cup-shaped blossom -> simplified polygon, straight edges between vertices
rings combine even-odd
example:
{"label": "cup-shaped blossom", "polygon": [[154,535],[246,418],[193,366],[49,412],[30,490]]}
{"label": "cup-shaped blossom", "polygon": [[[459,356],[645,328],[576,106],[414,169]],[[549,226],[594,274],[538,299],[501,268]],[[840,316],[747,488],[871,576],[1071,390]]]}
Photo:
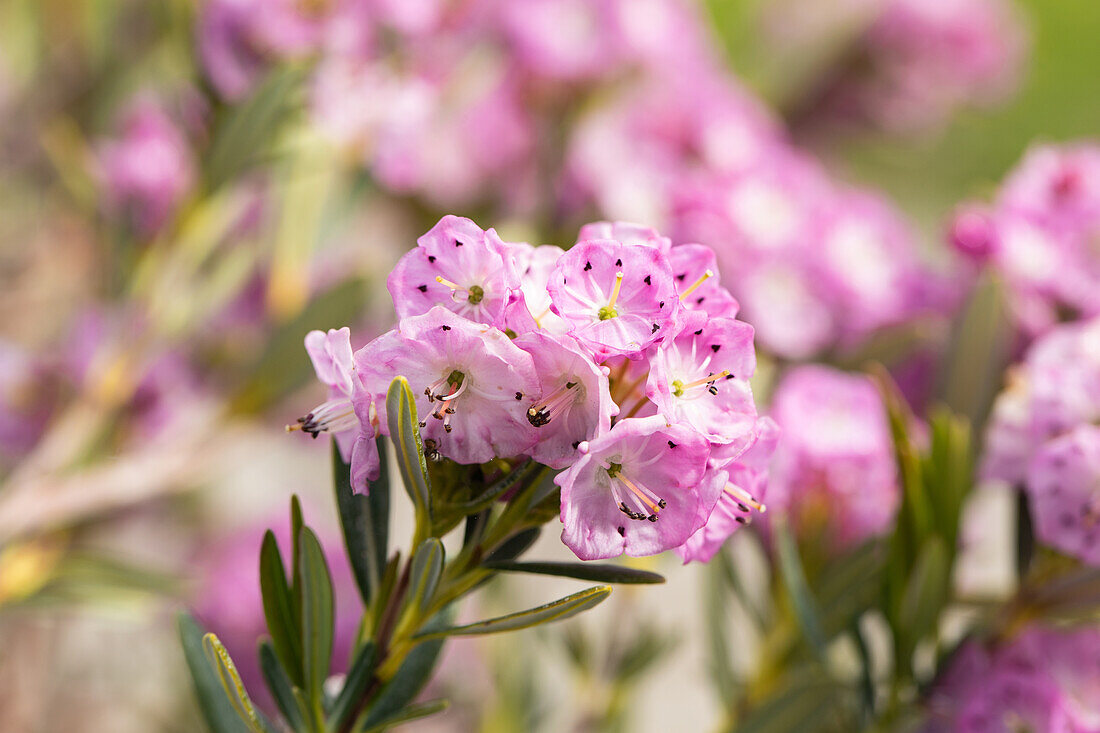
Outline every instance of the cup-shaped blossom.
{"label": "cup-shaped blossom", "polygon": [[720,471],[724,479],[717,503],[705,525],[675,550],[685,563],[694,561],[708,562],[734,532],[751,523],[754,514],[766,511],[765,503],[769,462],[778,442],[780,431],[778,425],[769,417],[758,418],[753,432],[752,443],[738,458],[728,462],[719,469],[714,466],[713,455],[711,471]]}
{"label": "cup-shaped blossom", "polygon": [[565,468],[575,461],[579,444],[609,430],[611,418],[619,412],[610,395],[607,368],[597,366],[568,336],[559,339],[542,332],[530,332],[517,338],[515,344],[532,355],[539,382],[539,390],[528,399],[527,419],[537,435],[538,442],[527,452],[542,464],[559,469]]}
{"label": "cup-shaped blossom", "polygon": [[1100,565],[1100,427],[1088,423],[1045,443],[1031,461],[1026,484],[1038,539],[1045,544],[1094,566]]}
{"label": "cup-shaped blossom", "polygon": [[771,414],[784,432],[771,466],[768,489],[768,508],[788,514],[795,526],[808,532],[826,533],[835,546],[851,546],[890,527],[900,499],[895,456],[882,398],[868,378],[818,366],[804,366],[790,371],[775,391]]}
{"label": "cup-shaped blossom", "polygon": [[447,214],[418,241],[418,246],[403,256],[386,280],[399,318],[422,315],[439,304],[471,321],[505,328],[507,321],[523,308],[520,293],[520,281],[515,268],[515,258],[493,229],[484,232],[472,220]]}
{"label": "cup-shaped blossom", "polygon": [[646,396],[655,403],[663,416],[670,422],[685,422],[713,443],[726,444],[746,438],[752,431],[757,416],[749,381],[756,367],[752,327],[743,322],[727,318],[709,319],[704,312],[698,311],[685,316],[683,329],[678,336],[659,345],[650,358],[651,369],[646,386]]}
{"label": "cup-shaped blossom", "polygon": [[482,463],[496,456],[513,456],[526,452],[536,440],[526,415],[533,395],[539,394],[539,383],[531,355],[519,348],[501,330],[468,320],[441,306],[436,306],[423,315],[401,319],[398,329],[385,333],[355,353],[356,368],[368,391],[373,394],[381,425],[386,425],[385,396],[393,377],[405,376],[416,395],[422,437],[441,455],[460,463]]}
{"label": "cup-shaped blossom", "polygon": [[668,425],[663,417],[629,418],[620,421],[608,432],[580,446],[581,458],[554,479],[561,488],[562,541],[582,560],[608,558],[626,554],[635,556],[651,555],[679,546],[704,524],[715,504],[722,486],[715,481],[703,484],[710,449],[705,438],[685,425]]}
{"label": "cup-shaped blossom", "polygon": [[561,257],[550,277],[548,287],[553,310],[569,323],[572,335],[600,361],[615,355],[637,357],[649,346],[673,334],[678,316],[679,303],[668,258],[655,247],[626,245],[613,240],[592,240],[576,245]]}

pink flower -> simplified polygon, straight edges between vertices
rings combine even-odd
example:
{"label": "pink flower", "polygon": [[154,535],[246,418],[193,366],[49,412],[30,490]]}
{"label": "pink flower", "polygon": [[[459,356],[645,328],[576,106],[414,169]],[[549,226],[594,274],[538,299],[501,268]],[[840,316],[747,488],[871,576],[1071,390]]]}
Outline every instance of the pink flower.
{"label": "pink flower", "polygon": [[553,310],[569,323],[571,334],[601,362],[611,355],[638,356],[650,345],[664,338],[674,327],[679,305],[668,259],[657,248],[626,245],[612,240],[593,240],[578,244],[561,257],[551,275],[548,287]]}
{"label": "pink flower", "polygon": [[424,314],[435,306],[440,305],[472,321],[505,328],[514,320],[520,320],[527,331],[534,327],[523,306],[519,291],[520,281],[515,266],[515,257],[493,229],[483,231],[468,219],[449,215],[444,217],[427,233],[418,239],[418,246],[403,257],[388,277],[387,282],[399,319]]}
{"label": "pink flower", "polygon": [[837,547],[849,547],[890,528],[901,496],[892,441],[881,397],[868,378],[817,366],[803,366],[789,371],[775,391],[771,414],[784,432],[774,455],[768,486],[768,508],[788,514],[796,527],[806,531],[826,529]]}
{"label": "pink flower", "polygon": [[152,235],[168,221],[194,186],[196,174],[188,141],[177,125],[158,104],[150,99],[139,99],[127,113],[123,121],[121,138],[100,144],[97,155],[97,172],[104,188],[105,199],[109,208],[126,216],[142,236]]}
{"label": "pink flower", "polygon": [[526,416],[531,396],[539,393],[540,388],[532,357],[518,347],[500,330],[462,318],[443,306],[434,306],[426,314],[402,319],[398,329],[380,336],[355,354],[356,368],[366,388],[373,395],[380,423],[386,425],[385,399],[391,380],[404,375],[416,395],[422,435],[441,455],[461,463],[482,463],[497,457],[517,456],[531,448],[537,438]]}
{"label": "pink flower", "polygon": [[509,244],[520,279],[520,290],[526,307],[536,327],[540,330],[557,335],[564,335],[569,329],[569,324],[552,310],[552,304],[547,287],[550,276],[564,252],[562,248],[552,245],[545,245],[534,247],[525,243]]}
{"label": "pink flower", "polygon": [[626,222],[610,222],[602,221],[586,224],[580,228],[577,239],[577,243],[594,240],[614,240],[627,245],[637,245],[654,247],[667,255],[672,247],[670,239],[661,235],[657,230],[643,225]]}
{"label": "pink flower", "polygon": [[684,307],[691,310],[701,310],[715,318],[735,318],[740,308],[739,303],[722,284],[714,251],[709,247],[698,244],[683,244],[670,249],[668,254],[680,300]]}
{"label": "pink flower", "polygon": [[1026,485],[1036,526],[1036,536],[1043,543],[1093,566],[1100,566],[1100,427],[1086,423],[1043,444],[1030,462]]}
{"label": "pink flower", "polygon": [[355,491],[365,494],[368,482],[378,479],[380,466],[375,438],[376,434],[371,396],[364,387],[355,369],[349,329],[345,328],[326,332],[312,331],[305,337],[305,346],[319,380],[329,388],[329,399],[287,429],[299,429],[315,438],[322,433],[331,433],[336,442],[345,461],[350,461],[352,486]]}
{"label": "pink flower", "polygon": [[752,327],[742,322],[725,318],[708,319],[705,313],[697,311],[684,321],[684,330],[675,338],[659,345],[650,358],[651,368],[646,388],[646,394],[669,422],[683,422],[713,443],[726,444],[745,439],[752,430],[756,419],[756,412],[749,381],[756,367]]}
{"label": "pink flower", "polygon": [[988,426],[980,469],[982,477],[1022,485],[1028,481],[1029,465],[1045,443],[1082,425],[1100,421],[1100,318],[1089,321],[1059,326],[1034,342],[1023,360],[1009,375],[1007,389],[997,397]]}
{"label": "pink flower", "polygon": [[699,486],[706,473],[709,450],[706,440],[686,426],[668,425],[661,416],[645,418],[628,418],[617,423],[608,433],[580,446],[581,458],[554,479],[561,488],[562,541],[582,560],[609,558],[625,553],[633,556],[652,555],[680,545],[705,523],[723,486],[715,481]]}
{"label": "pink flower", "polygon": [[579,444],[609,430],[611,418],[619,412],[610,395],[606,367],[597,367],[568,336],[559,340],[542,332],[529,332],[518,337],[514,343],[531,355],[539,381],[539,390],[528,396],[534,398],[527,410],[527,419],[536,430],[538,442],[527,452],[542,464],[558,469],[565,468],[575,461]]}

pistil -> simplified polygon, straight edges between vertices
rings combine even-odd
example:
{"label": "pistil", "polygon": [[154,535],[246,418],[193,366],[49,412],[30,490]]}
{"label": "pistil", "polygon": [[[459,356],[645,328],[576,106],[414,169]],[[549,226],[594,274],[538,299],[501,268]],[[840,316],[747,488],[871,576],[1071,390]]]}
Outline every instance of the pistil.
{"label": "pistil", "polygon": [[436,276],[436,281],[452,290],[452,299],[459,303],[464,297],[466,301],[472,305],[477,305],[484,299],[484,290],[481,286],[475,285],[464,287],[444,278],[441,276]]}
{"label": "pistil", "polygon": [[714,275],[713,271],[708,269],[690,286],[680,294],[680,299],[681,301],[687,298],[693,292],[705,282]]}
{"label": "pistil", "polygon": [[615,308],[620,292],[624,276],[622,271],[616,273],[616,279],[607,305],[599,309],[598,316],[601,321],[617,317],[618,314]]}

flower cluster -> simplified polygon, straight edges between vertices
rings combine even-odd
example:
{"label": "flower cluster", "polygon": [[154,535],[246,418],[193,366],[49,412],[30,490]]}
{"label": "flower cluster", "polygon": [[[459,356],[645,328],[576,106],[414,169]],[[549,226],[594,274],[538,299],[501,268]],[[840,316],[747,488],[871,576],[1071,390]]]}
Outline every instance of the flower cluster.
{"label": "flower cluster", "polygon": [[930,717],[926,731],[952,730],[961,733],[990,733],[1009,730],[1054,731],[1094,731],[1100,728],[1100,670],[1096,663],[1100,650],[1100,632],[1090,627],[1069,631],[1032,626],[1003,646],[990,650],[977,641],[966,642],[954,655],[951,665],[932,690],[928,703]]}
{"label": "flower cluster", "polygon": [[1006,179],[991,206],[974,203],[961,208],[951,227],[950,240],[958,250],[993,269],[1003,278],[1009,290],[1014,318],[1026,336],[1037,336],[1061,320],[1100,314],[1100,258],[1094,244],[1100,233],[1100,147],[1087,143],[1037,146],[1029,151],[1015,170]]}
{"label": "flower cluster", "polygon": [[901,497],[894,452],[884,404],[878,391],[867,377],[847,374],[819,366],[803,366],[791,370],[777,388],[772,403],[772,416],[783,430],[783,438],[772,463],[767,500],[774,512],[788,515],[798,531],[812,535],[827,530],[829,543],[838,549],[854,545],[890,529]]}
{"label": "flower cluster", "polygon": [[1027,489],[1035,524],[1036,536],[1046,544],[1095,565],[1100,565],[1100,378],[1100,318],[1057,327],[1031,345],[1024,362],[1010,373],[1008,387],[997,399],[986,438],[986,449],[981,468],[984,478],[1000,480]]}
{"label": "flower cluster", "polygon": [[395,267],[387,281],[399,319],[397,326],[353,353],[348,330],[311,333],[305,341],[320,380],[330,388],[330,399],[293,426],[311,434],[333,433],[352,466],[353,486],[363,492],[379,470],[374,437],[387,431],[385,395],[393,377],[404,376],[417,394],[421,433],[429,455],[467,465],[525,455],[560,472],[562,540],[582,559],[651,554],[678,547],[686,560],[709,558],[725,538],[763,506],[756,499],[777,431],[770,419],[758,417],[748,379],[756,369],[752,327],[736,319],[738,302],[720,285],[714,252],[700,245],[675,245],[652,229],[621,223],[588,224],[571,249],[504,242],[493,229],[484,231],[468,219],[446,215]]}

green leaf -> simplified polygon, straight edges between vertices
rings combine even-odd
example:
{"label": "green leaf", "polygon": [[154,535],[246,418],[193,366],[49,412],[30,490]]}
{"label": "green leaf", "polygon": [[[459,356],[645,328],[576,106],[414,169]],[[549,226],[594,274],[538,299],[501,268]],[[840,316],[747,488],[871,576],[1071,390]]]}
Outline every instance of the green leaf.
{"label": "green leaf", "polygon": [[206,183],[211,190],[234,178],[251,166],[270,148],[281,125],[287,120],[297,101],[297,91],[304,74],[304,69],[284,64],[275,67],[245,102],[227,108],[228,113],[216,124],[211,143],[205,155]]}
{"label": "green leaf", "polygon": [[906,585],[898,615],[899,625],[894,631],[898,638],[899,657],[898,662],[899,669],[904,668],[908,673],[910,657],[918,642],[927,635],[934,632],[941,612],[948,599],[950,587],[950,567],[947,550],[942,539],[937,536],[928,539],[922,547]]}
{"label": "green leaf", "polygon": [[224,691],[218,674],[209,663],[204,650],[203,641],[204,631],[190,614],[182,612],[177,615],[177,626],[185,658],[204,720],[212,733],[248,733],[249,727],[234,709]]}
{"label": "green leaf", "polygon": [[418,529],[431,527],[431,490],[419,427],[419,419],[412,390],[404,377],[397,377],[391,382],[387,395],[387,417],[391,440],[395,446],[399,470],[404,484],[415,509]]}
{"label": "green leaf", "polygon": [[409,588],[406,600],[408,607],[415,608],[421,613],[427,610],[431,602],[442,573],[445,554],[442,543],[438,538],[430,537],[422,542],[413,556],[411,566],[409,580]]}
{"label": "green leaf", "polygon": [[665,578],[656,573],[608,563],[578,563],[541,561],[523,562],[507,560],[484,561],[483,566],[489,569],[508,572],[520,572],[565,577],[598,582],[630,584],[659,584],[665,582]]}
{"label": "green leaf", "polygon": [[522,629],[568,618],[591,608],[605,600],[612,590],[609,586],[596,586],[535,608],[495,618],[460,626],[455,626],[435,631],[426,631],[414,636],[414,640],[424,641],[452,636],[464,636],[497,633]]}
{"label": "green leaf", "polygon": [[[370,706],[357,720],[353,730],[360,730],[381,724],[394,714],[409,705],[420,693],[429,680],[437,662],[445,640],[440,638],[419,644],[411,650],[392,679],[383,686]],[[435,616],[423,627],[425,631],[433,631],[447,627],[453,617],[450,609],[446,609]]]}
{"label": "green leaf", "polygon": [[271,729],[262,719],[253,705],[234,664],[228,652],[214,633],[206,633],[203,637],[203,649],[208,661],[217,672],[224,693],[238,715],[254,733],[265,733]]}
{"label": "green leaf", "polygon": [[820,659],[824,659],[825,649],[825,639],[816,603],[810,592],[796,545],[787,525],[780,520],[774,523],[779,569],[784,586],[791,599],[799,625],[804,637]]}
{"label": "green leaf", "polygon": [[394,713],[370,727],[359,729],[363,733],[380,733],[396,725],[428,717],[446,710],[449,706],[449,701],[442,699],[413,705]]}
{"label": "green leaf", "polygon": [[300,623],[276,539],[272,531],[268,530],[263,539],[260,556],[260,584],[264,613],[268,630],[271,636],[274,649],[288,675],[298,686],[302,686],[302,653],[300,635]]}
{"label": "green leaf", "polygon": [[346,722],[356,711],[356,707],[369,683],[375,666],[375,654],[376,648],[373,642],[368,641],[360,647],[350,667],[341,690],[333,704],[329,719],[329,730],[342,730]]}
{"label": "green leaf", "polygon": [[371,600],[378,590],[385,567],[388,541],[390,506],[390,490],[388,456],[384,442],[379,438],[378,447],[381,467],[379,479],[369,487],[369,496],[354,493],[350,483],[350,466],[343,461],[335,441],[332,446],[333,454],[334,487],[344,540],[355,579],[365,605],[369,607]]}
{"label": "green leaf", "polygon": [[331,579],[320,543],[312,530],[304,526],[299,535],[299,545],[302,591],[302,618],[304,690],[313,707],[314,720],[320,720],[323,700],[323,684],[328,675],[333,645],[334,623],[334,603]]}
{"label": "green leaf", "polygon": [[819,673],[799,673],[780,691],[756,707],[732,730],[736,733],[787,733],[794,731],[801,733],[816,733],[820,731],[857,730],[853,714],[852,693],[848,688],[829,680]]}
{"label": "green leaf", "polygon": [[261,670],[273,699],[293,731],[301,731],[306,730],[308,713],[302,707],[299,696],[295,695],[295,687],[288,676],[286,671],[278,660],[276,651],[270,642],[262,641],[259,647],[259,654]]}

